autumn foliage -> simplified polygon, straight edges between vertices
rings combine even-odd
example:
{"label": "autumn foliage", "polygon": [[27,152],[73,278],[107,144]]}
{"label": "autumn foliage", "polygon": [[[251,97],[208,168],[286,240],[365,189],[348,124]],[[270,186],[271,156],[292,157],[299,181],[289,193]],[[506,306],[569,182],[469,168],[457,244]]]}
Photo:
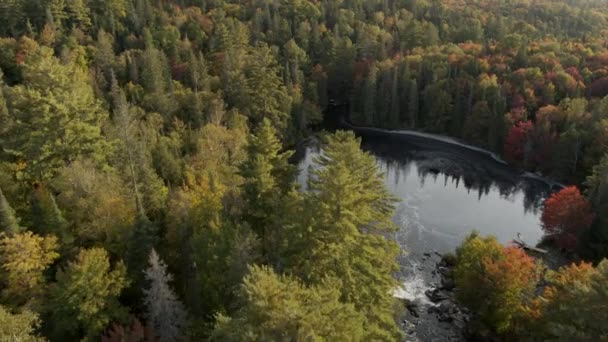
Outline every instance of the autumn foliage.
{"label": "autumn foliage", "polygon": [[534,126],[531,121],[527,121],[523,122],[518,122],[511,127],[506,138],[504,148],[504,158],[510,162],[517,163],[523,162],[527,157],[527,147],[529,143],[529,133],[533,130]]}
{"label": "autumn foliage", "polygon": [[545,202],[544,210],[541,218],[543,226],[547,233],[555,237],[555,240],[558,246],[567,250],[572,250],[577,246],[578,238],[582,232],[586,231],[592,223],[595,215],[592,210],[591,205],[583,196],[576,186],[569,186],[554,194],[549,198]]}
{"label": "autumn foliage", "polygon": [[459,289],[458,296],[459,301],[478,314],[476,323],[480,331],[490,331],[496,333],[505,333],[511,331],[515,321],[525,313],[527,303],[532,301],[535,284],[538,282],[539,268],[533,259],[520,249],[514,246],[504,247],[493,237],[482,238],[473,233],[457,251],[457,266],[454,271],[454,276],[457,288]]}

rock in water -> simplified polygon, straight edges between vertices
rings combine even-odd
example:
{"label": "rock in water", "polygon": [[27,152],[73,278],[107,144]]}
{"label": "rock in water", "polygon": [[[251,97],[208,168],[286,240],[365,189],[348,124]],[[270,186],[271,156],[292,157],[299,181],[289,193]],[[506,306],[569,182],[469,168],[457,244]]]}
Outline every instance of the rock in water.
{"label": "rock in water", "polygon": [[410,314],[414,317],[419,318],[419,307],[417,303],[411,302],[409,303],[408,303],[406,307]]}
{"label": "rock in water", "polygon": [[451,297],[446,293],[444,292],[440,289],[437,288],[433,290],[429,290],[425,291],[425,295],[434,303],[437,303],[441,301],[449,299]]}

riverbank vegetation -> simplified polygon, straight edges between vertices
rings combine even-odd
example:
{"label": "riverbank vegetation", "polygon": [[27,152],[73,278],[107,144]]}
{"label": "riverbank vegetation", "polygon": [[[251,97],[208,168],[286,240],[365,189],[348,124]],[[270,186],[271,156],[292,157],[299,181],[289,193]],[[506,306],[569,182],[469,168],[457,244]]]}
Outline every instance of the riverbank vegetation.
{"label": "riverbank vegetation", "polygon": [[604,259],[595,267],[589,263],[573,263],[555,270],[547,269],[541,258],[536,259],[528,255],[519,248],[514,246],[503,247],[492,237],[481,237],[474,233],[467,238],[456,252],[456,265],[453,270],[453,275],[457,289],[457,299],[475,313],[471,326],[472,333],[483,340],[497,339],[502,340],[535,341],[566,340],[571,341],[602,340],[608,337],[608,329],[600,322],[605,318],[608,311],[608,294],[605,289],[608,278],[608,260]]}
{"label": "riverbank vegetation", "polygon": [[[395,319],[400,311],[390,294],[395,285],[397,246],[389,239],[394,203],[371,156],[361,151],[355,135],[341,131],[327,137],[306,192],[299,191],[289,149],[311,133],[331,105],[347,104],[353,123],[388,128],[407,128],[451,135],[500,153],[513,164],[577,185],[579,189],[557,194],[547,204],[545,228],[568,248],[595,262],[608,255],[608,42],[608,12],[605,0],[455,1],[423,0],[320,1],[128,0],[13,0],[0,2],[0,338],[31,340],[178,340],[182,339],[249,340],[313,339],[396,340],[401,336]],[[503,295],[519,294],[536,272],[526,273],[532,265],[517,251],[494,246],[497,256],[482,265],[499,282],[502,267],[518,261],[523,273],[488,294],[498,306]],[[589,269],[589,286],[558,287],[546,298],[600,298],[593,284],[605,284],[605,265]],[[503,312],[485,322],[500,330],[509,329],[512,312]],[[539,308],[560,323],[560,305]],[[597,321],[585,321],[591,334]],[[475,271],[463,270],[462,280]]]}

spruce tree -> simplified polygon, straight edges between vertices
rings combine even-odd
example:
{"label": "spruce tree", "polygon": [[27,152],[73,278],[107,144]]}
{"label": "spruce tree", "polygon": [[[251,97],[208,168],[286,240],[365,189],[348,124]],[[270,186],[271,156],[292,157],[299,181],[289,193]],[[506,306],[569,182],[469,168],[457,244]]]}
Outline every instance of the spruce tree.
{"label": "spruce tree", "polygon": [[410,81],[409,87],[408,106],[408,110],[410,125],[413,128],[417,128],[419,124],[419,94],[417,81],[414,79]]}
{"label": "spruce tree", "polygon": [[9,234],[15,234],[20,232],[24,230],[20,225],[14,211],[8,202],[1,188],[0,190],[0,231]]}
{"label": "spruce tree", "polygon": [[148,261],[149,266],[145,271],[145,277],[149,284],[148,288],[143,290],[144,294],[144,303],[146,307],[146,318],[148,323],[154,331],[160,342],[167,342],[178,341],[184,335],[187,324],[187,314],[185,309],[171,288],[169,284],[172,280],[172,275],[167,272],[167,266],[160,258],[153,248],[150,252]]}
{"label": "spruce tree", "polygon": [[74,241],[74,237],[69,228],[69,223],[64,217],[62,212],[58,206],[54,195],[45,187],[40,187],[35,189],[32,195],[32,209],[33,229],[40,234],[52,234],[56,236],[60,239],[62,249],[67,251],[71,246]]}
{"label": "spruce tree", "polygon": [[276,265],[277,261],[277,245],[282,233],[279,229],[278,219],[283,210],[284,197],[294,188],[293,184],[296,168],[288,162],[293,151],[281,152],[282,148],[281,143],[274,128],[268,119],[264,119],[251,136],[249,140],[248,151],[248,157],[240,168],[240,173],[244,177],[243,188],[245,196],[245,203],[244,218],[258,234],[262,239],[263,253],[268,260]]}

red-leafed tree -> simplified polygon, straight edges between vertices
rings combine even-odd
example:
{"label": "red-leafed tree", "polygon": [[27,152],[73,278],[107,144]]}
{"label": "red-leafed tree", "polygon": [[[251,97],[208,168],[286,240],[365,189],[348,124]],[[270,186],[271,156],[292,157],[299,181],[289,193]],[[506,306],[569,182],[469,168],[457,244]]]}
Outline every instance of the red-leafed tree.
{"label": "red-leafed tree", "polygon": [[555,240],[559,247],[572,250],[576,247],[580,234],[588,229],[594,220],[594,214],[590,203],[585,199],[576,186],[569,186],[554,194],[546,200],[542,217],[543,226],[546,232],[555,236]]}
{"label": "red-leafed tree", "polygon": [[505,140],[504,149],[504,155],[506,160],[510,162],[520,164],[520,163],[524,164],[529,157],[528,155],[531,149],[529,136],[535,125],[530,121],[526,121],[524,122],[518,122],[511,127]]}
{"label": "red-leafed tree", "polygon": [[114,323],[101,338],[101,342],[134,342],[155,341],[153,334],[149,328],[145,326],[137,319],[133,319],[130,325],[122,325]]}

